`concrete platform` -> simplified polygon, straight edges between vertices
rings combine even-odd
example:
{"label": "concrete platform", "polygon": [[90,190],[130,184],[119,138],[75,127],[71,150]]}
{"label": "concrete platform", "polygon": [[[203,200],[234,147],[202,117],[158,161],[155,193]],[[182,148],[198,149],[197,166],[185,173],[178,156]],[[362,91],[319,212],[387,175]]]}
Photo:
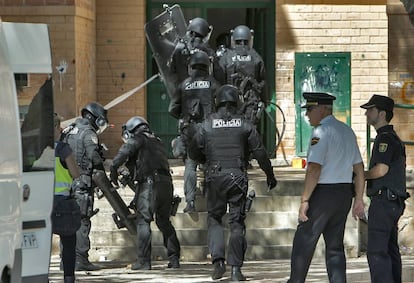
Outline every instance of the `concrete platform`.
{"label": "concrete platform", "polygon": [[[100,283],[104,282],[109,283],[148,283],[152,282],[185,283],[218,282],[230,282],[229,273],[230,268],[228,266],[227,271],[222,279],[214,281],[210,276],[212,269],[211,263],[207,262],[181,262],[181,269],[166,269],[167,261],[154,261],[150,271],[132,271],[130,268],[130,263],[122,262],[98,262],[105,268],[99,271],[87,272],[76,272],[77,282]],[[286,282],[289,276],[290,268],[290,260],[267,260],[265,261],[247,261],[242,269],[249,282],[262,283],[279,283]],[[370,282],[370,276],[367,261],[365,257],[347,259],[347,279],[349,283],[366,283]],[[312,282],[323,283],[328,282],[325,263],[319,259],[312,262],[306,282]],[[403,257],[403,283],[414,282],[414,257]],[[59,283],[63,282],[63,272],[59,270],[59,256],[53,256],[51,262],[49,280],[50,283]]]}

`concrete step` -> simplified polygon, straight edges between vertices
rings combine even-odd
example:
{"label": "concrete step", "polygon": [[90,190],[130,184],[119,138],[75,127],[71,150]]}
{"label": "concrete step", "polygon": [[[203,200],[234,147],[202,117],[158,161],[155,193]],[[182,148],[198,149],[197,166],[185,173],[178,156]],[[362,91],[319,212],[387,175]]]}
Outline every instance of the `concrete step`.
{"label": "concrete step", "polygon": [[[277,258],[278,259],[290,259],[291,247],[290,245],[282,246],[284,245],[248,245],[245,258],[247,260],[264,260]],[[128,248],[116,246],[105,246],[94,252],[97,260],[102,259],[112,261],[120,261],[135,262],[137,254],[135,247]],[[182,247],[180,261],[203,261],[210,262],[211,260],[209,251],[207,245],[201,246],[188,246]],[[153,245],[152,248],[152,260],[167,260],[167,252],[164,247]],[[321,249],[317,249],[315,252],[315,257],[319,258],[323,256]]]}
{"label": "concrete step", "polygon": [[[279,183],[277,187],[268,193],[265,175],[257,168],[249,171],[249,190],[255,189],[256,195],[252,207],[246,218],[246,237],[248,244],[246,259],[256,260],[267,259],[286,259],[290,257],[291,246],[297,223],[297,215],[300,203],[300,195],[303,189],[304,170],[297,170],[288,174],[282,171],[278,177],[279,170],[275,170]],[[185,206],[183,186],[183,167],[174,170],[173,181],[176,194],[183,198],[179,205],[177,215],[171,218],[181,244],[183,260],[203,260],[208,259],[209,253],[207,246],[207,223],[206,200],[199,190],[196,201],[197,213],[189,214],[182,212]],[[118,229],[112,219],[113,210],[106,198],[95,200],[95,207],[100,209],[99,214],[92,218],[91,243],[92,248],[90,252],[91,260],[98,260],[102,257],[112,260],[124,260],[133,261],[136,256],[135,237],[131,236],[125,228]],[[347,224],[347,231],[345,238],[347,253],[356,256],[358,239],[358,229],[355,221],[351,219]],[[152,221],[152,235],[153,259],[166,259],[166,251],[163,245],[162,235]],[[121,189],[117,191],[128,206],[133,197],[133,192],[129,188]],[[315,257],[323,256],[323,241],[320,241]],[[223,219],[226,237],[228,237],[227,215]]]}
{"label": "concrete step", "polygon": [[[293,212],[297,212],[299,208],[300,202],[300,196],[292,195],[280,195],[272,191],[266,195],[258,195],[254,198],[252,206],[250,212],[287,212],[285,211]],[[100,209],[100,214],[108,213],[112,214],[113,210],[108,201],[104,198],[99,200],[95,200],[95,207]],[[197,194],[196,197],[196,203],[195,203],[197,212],[207,212],[206,202],[206,198],[201,194]],[[179,205],[177,210],[177,214],[182,213],[186,205],[186,203],[183,195],[180,195],[181,201]],[[133,197],[132,195],[119,193],[127,206],[132,201]]]}

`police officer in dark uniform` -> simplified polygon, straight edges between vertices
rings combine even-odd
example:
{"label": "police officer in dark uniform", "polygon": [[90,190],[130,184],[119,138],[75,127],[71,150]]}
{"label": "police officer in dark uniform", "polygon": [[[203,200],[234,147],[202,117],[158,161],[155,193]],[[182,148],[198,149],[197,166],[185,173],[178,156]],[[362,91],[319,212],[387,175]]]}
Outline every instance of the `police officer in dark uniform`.
{"label": "police officer in dark uniform", "polygon": [[137,182],[135,199],[136,203],[137,219],[136,217],[137,231],[138,259],[132,266],[132,270],[147,270],[151,269],[151,231],[150,224],[155,213],[155,221],[157,226],[162,233],[169,260],[168,268],[179,268],[180,245],[176,235],[176,231],[170,221],[170,215],[173,198],[173,187],[167,155],[163,144],[160,139],[151,132],[147,121],[143,117],[136,116],[129,119],[125,125],[124,135],[127,142],[123,144],[114,158],[110,167],[110,177],[112,182],[118,186],[118,168],[125,163],[131,164],[131,160],[135,164],[135,168],[128,167]]}
{"label": "police officer in dark uniform", "polygon": [[81,176],[74,181],[75,192],[75,196],[81,209],[82,219],[80,228],[77,232],[76,243],[76,270],[84,270],[89,271],[101,269],[100,267],[89,262],[89,258],[90,242],[89,236],[91,227],[91,222],[90,218],[94,215],[93,205],[94,201],[94,187],[92,183],[92,175],[93,169],[104,170],[103,159],[101,154],[101,150],[98,135],[102,133],[108,126],[107,111],[99,103],[93,102],[87,104],[81,111],[82,118],[78,118],[75,122],[63,130],[63,140],[67,142],[73,150],[77,163],[81,170]]}
{"label": "police officer in dark uniform", "polygon": [[375,128],[377,133],[372,150],[372,153],[368,171],[365,172],[365,179],[367,179],[367,194],[371,200],[368,215],[368,239],[367,256],[370,269],[371,278],[371,282],[376,283],[401,283],[402,265],[398,242],[398,222],[405,209],[405,200],[408,196],[406,189],[406,153],[404,144],[400,139],[393,128],[393,126],[389,124],[393,116],[394,100],[388,97],[374,94],[367,103],[360,106],[366,110],[367,122]]}
{"label": "police officer in dark uniform", "polygon": [[222,55],[219,60],[219,64],[223,70],[226,83],[237,86],[241,90],[243,102],[241,112],[244,113],[246,118],[257,124],[260,120],[261,114],[264,108],[264,102],[269,101],[268,92],[266,91],[265,76],[265,67],[261,56],[257,53],[253,47],[253,31],[248,27],[244,25],[240,25],[231,31],[231,48],[227,50]]}
{"label": "police officer in dark uniform", "polygon": [[[215,108],[214,103],[214,95],[220,84],[216,80],[210,73],[211,62],[209,56],[203,51],[199,50],[190,56],[189,69],[190,76],[183,81],[178,87],[175,96],[180,99],[170,106],[170,114],[179,120],[180,135],[183,143],[186,148],[188,143],[195,131],[196,124],[202,122],[209,114],[213,112]],[[185,159],[184,188],[187,205],[183,212],[195,212],[195,198],[197,178],[196,171],[197,163],[186,155]]]}
{"label": "police officer in dark uniform", "polygon": [[216,100],[217,112],[212,114],[202,124],[193,138],[189,148],[190,157],[199,162],[206,164],[207,207],[208,213],[208,243],[214,268],[211,278],[215,280],[222,277],[225,272],[225,240],[222,219],[229,205],[229,216],[230,236],[228,246],[228,253],[227,264],[231,265],[231,280],[236,281],[242,281],[247,280],[241,271],[247,244],[245,237],[246,230],[245,225],[245,208],[248,185],[247,167],[249,154],[252,154],[254,158],[258,160],[261,168],[267,176],[267,183],[270,189],[274,188],[277,183],[270,161],[255,126],[237,112],[240,92],[237,88],[231,85],[224,85],[217,90]]}
{"label": "police officer in dark uniform", "polygon": [[302,194],[298,219],[299,223],[294,237],[291,258],[291,270],[289,283],[301,283],[305,281],[314,251],[321,234],[323,234],[325,242],[325,256],[329,282],[334,283],[346,283],[346,262],[343,242],[346,219],[352,203],[353,196],[355,196],[352,213],[356,217],[363,217],[364,211],[363,193],[364,189],[364,176],[362,159],[354,132],[349,126],[338,120],[332,114],[333,101],[337,98],[327,93],[304,93],[303,96],[306,100],[306,104],[301,108],[306,108],[306,113],[313,128],[311,135],[311,139],[308,151],[304,190]]}
{"label": "police officer in dark uniform", "polygon": [[177,75],[176,82],[180,83],[189,76],[188,69],[189,58],[194,51],[199,50],[205,51],[211,59],[213,68],[212,73],[215,78],[221,83],[222,83],[224,79],[222,70],[221,69],[215,52],[210,46],[208,42],[212,29],[212,28],[204,18],[197,17],[189,21],[186,34],[177,44],[172,56],[170,64],[172,72]]}

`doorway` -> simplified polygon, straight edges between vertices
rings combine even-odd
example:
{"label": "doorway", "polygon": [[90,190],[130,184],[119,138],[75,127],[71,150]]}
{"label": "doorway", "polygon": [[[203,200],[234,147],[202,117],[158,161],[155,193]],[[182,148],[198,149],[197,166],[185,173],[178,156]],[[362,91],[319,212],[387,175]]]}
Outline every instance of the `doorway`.
{"label": "doorway", "polygon": [[[266,78],[269,90],[274,100],[275,98],[275,69],[274,65],[275,59],[275,0],[243,1],[184,1],[175,1],[181,7],[184,17],[187,22],[191,19],[197,17],[204,17],[213,28],[209,43],[214,50],[222,40],[235,26],[243,24],[248,26],[254,30],[254,47],[264,60],[266,68]],[[171,117],[168,113],[169,97],[161,79],[156,79],[147,86],[147,118],[150,123],[153,130],[165,142],[170,159],[172,157],[171,144],[171,140],[178,135],[177,120]],[[273,122],[264,115],[259,130],[262,134],[263,141],[271,157],[275,156],[275,126]],[[153,18],[164,10],[162,6],[165,1],[157,0],[151,0],[147,2],[147,19],[149,20]],[[152,56],[151,50],[147,44],[147,79],[158,72]]]}
{"label": "doorway", "polygon": [[328,92],[336,97],[333,107],[335,117],[350,126],[351,124],[351,67],[351,54],[347,52],[317,53],[295,53],[295,68],[294,72],[295,84],[294,92],[295,90],[296,120],[296,155],[303,157],[307,155],[308,146],[312,129],[305,114],[305,110],[300,107],[304,102],[302,95],[303,92]]}

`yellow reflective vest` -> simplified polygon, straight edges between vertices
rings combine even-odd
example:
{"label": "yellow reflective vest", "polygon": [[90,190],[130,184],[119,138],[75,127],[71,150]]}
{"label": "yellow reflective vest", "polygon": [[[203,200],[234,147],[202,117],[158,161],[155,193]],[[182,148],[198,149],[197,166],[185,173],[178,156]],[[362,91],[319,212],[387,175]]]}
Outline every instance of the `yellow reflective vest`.
{"label": "yellow reflective vest", "polygon": [[72,180],[72,178],[69,172],[69,170],[64,167],[61,162],[59,157],[55,157],[55,187],[54,191],[55,195],[64,195],[68,196],[70,195],[70,191]]}

